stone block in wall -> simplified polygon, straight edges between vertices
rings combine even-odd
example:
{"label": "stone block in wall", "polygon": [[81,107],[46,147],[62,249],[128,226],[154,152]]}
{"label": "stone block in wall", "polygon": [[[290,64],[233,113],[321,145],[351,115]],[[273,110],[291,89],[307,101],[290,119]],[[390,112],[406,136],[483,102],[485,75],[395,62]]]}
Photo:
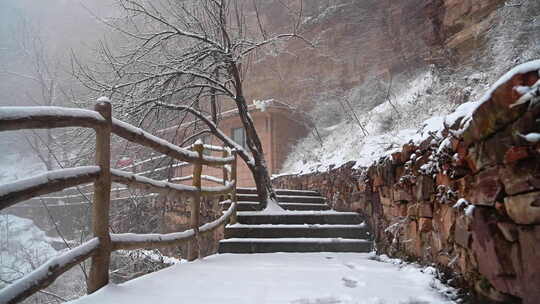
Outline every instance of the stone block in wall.
{"label": "stone block in wall", "polygon": [[459,194],[459,197],[467,200],[470,201],[474,190],[473,185],[474,187],[474,179],[472,176],[468,175],[466,176],[456,180],[455,183],[457,189],[456,189]]}
{"label": "stone block in wall", "polygon": [[431,176],[421,175],[417,178],[417,182],[415,186],[415,196],[416,200],[421,201],[429,200],[432,194],[434,193],[435,189],[435,182]]}
{"label": "stone block in wall", "polygon": [[518,239],[518,230],[516,225],[512,223],[504,222],[497,222],[497,226],[499,230],[507,241],[512,243],[517,241]]}
{"label": "stone block in wall", "polygon": [[484,276],[495,289],[501,292],[521,296],[521,282],[517,279],[521,266],[518,244],[507,241],[497,227],[497,217],[493,208],[485,207],[478,207],[471,225],[472,239],[471,247],[478,263],[478,270],[480,274]]}
{"label": "stone block in wall", "polygon": [[419,204],[419,217],[429,218],[433,218],[433,203],[429,202],[424,202]]}
{"label": "stone block in wall", "polygon": [[419,221],[419,230],[423,233],[431,232],[433,227],[432,220],[431,218],[420,218]]}
{"label": "stone block in wall", "polygon": [[522,116],[527,111],[526,107],[518,107],[510,108],[509,106],[517,101],[522,96],[513,88],[517,86],[531,86],[538,81],[539,74],[535,71],[524,74],[516,74],[508,81],[500,86],[491,94],[491,98],[476,109],[468,128],[462,133],[464,142],[468,146],[473,143],[481,141],[491,136],[505,126]]}
{"label": "stone block in wall", "polygon": [[477,174],[474,179],[475,180],[471,197],[470,198],[470,202],[476,205],[494,206],[496,200],[500,198],[504,191],[502,183],[499,176],[499,171],[497,167],[492,167],[484,170]]}
{"label": "stone block in wall", "polygon": [[407,225],[407,229],[402,237],[402,241],[406,241],[405,244],[405,250],[410,254],[417,257],[422,257],[422,247],[421,232],[419,228],[419,223],[416,221],[409,221]]}
{"label": "stone block in wall", "polygon": [[407,207],[408,205],[407,211],[407,215],[412,218],[417,218],[419,215],[419,209],[420,203],[415,203],[413,204],[408,204]]}
{"label": "stone block in wall", "polygon": [[494,166],[500,164],[504,164],[508,150],[512,149],[516,143],[514,135],[509,128],[496,133],[484,141],[475,144],[475,153],[469,153],[474,156],[476,172],[490,166]]}
{"label": "stone block in wall", "polygon": [[499,170],[500,177],[505,189],[505,192],[509,195],[513,195],[534,190],[540,189],[540,158],[531,158],[531,159],[510,165],[502,166]]}
{"label": "stone block in wall", "polygon": [[520,227],[519,230],[520,260],[520,269],[524,272],[520,275],[521,281],[521,296],[523,300],[523,304],[530,304],[537,303],[540,298],[540,249],[540,226],[532,226]]}
{"label": "stone block in wall", "polygon": [[371,194],[366,192],[364,192],[356,191],[351,194],[350,199],[351,202],[364,202],[369,201],[369,199],[371,196]]}
{"label": "stone block in wall", "polygon": [[436,184],[439,185],[444,185],[448,187],[449,187],[452,185],[452,181],[450,177],[446,174],[442,173],[438,173],[436,176]]}
{"label": "stone block in wall", "polygon": [[392,162],[394,165],[398,165],[402,163],[403,162],[401,156],[402,153],[398,151],[391,154]]}
{"label": "stone block in wall", "polygon": [[518,224],[530,225],[533,224],[540,224],[540,192],[533,192],[520,195],[512,196],[505,198],[505,206],[508,214],[511,219]]}
{"label": "stone block in wall", "polygon": [[372,176],[373,183],[373,187],[375,187],[375,188],[383,186],[385,183],[382,175],[378,174]]}
{"label": "stone block in wall", "polygon": [[529,147],[527,146],[513,146],[505,152],[504,159],[504,164],[512,164],[530,157]]}
{"label": "stone block in wall", "polygon": [[455,226],[456,218],[456,209],[450,205],[446,204],[439,204],[434,211],[433,222],[434,226],[434,230],[439,234],[442,240],[446,243],[448,243]]}
{"label": "stone block in wall", "polygon": [[398,205],[397,206],[397,207],[399,211],[399,216],[402,217],[406,217],[408,213],[408,204],[400,204]]}
{"label": "stone block in wall", "polygon": [[392,188],[393,197],[393,201],[398,203],[403,202],[410,202],[414,200],[410,190],[408,187],[394,186]]}
{"label": "stone block in wall", "polygon": [[400,155],[402,164],[403,163],[405,163],[410,160],[411,155],[415,152],[417,148],[412,144],[404,144],[402,148],[401,154]]}
{"label": "stone block in wall", "polygon": [[467,249],[470,248],[470,243],[472,238],[472,234],[469,230],[469,228],[465,220],[462,220],[463,216],[457,219],[462,219],[457,221],[456,222],[454,234],[454,241],[460,246]]}
{"label": "stone block in wall", "polygon": [[379,192],[380,200],[381,204],[385,205],[389,205],[393,204],[394,200],[393,197],[393,193],[391,188],[387,186],[382,186],[381,188],[380,186]]}

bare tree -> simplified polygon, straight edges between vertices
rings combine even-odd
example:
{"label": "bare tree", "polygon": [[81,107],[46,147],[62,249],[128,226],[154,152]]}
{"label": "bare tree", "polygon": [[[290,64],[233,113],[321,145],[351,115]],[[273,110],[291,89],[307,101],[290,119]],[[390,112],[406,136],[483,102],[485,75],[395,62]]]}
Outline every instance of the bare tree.
{"label": "bare tree", "polygon": [[[303,38],[298,34],[299,22],[293,23],[291,33],[270,36],[265,30],[256,0],[215,0],[181,1],[117,0],[124,14],[121,19],[101,19],[123,37],[124,43],[114,52],[112,44],[102,43],[100,51],[110,70],[96,72],[74,61],[80,78],[89,88],[102,92],[110,92],[111,99],[116,101],[115,109],[136,119],[142,124],[151,113],[160,113],[160,121],[172,113],[188,113],[204,124],[209,131],[226,145],[236,149],[253,174],[260,200],[265,208],[269,201],[276,202],[276,197],[272,188],[261,142],[249,113],[243,85],[250,63],[257,55],[258,50],[283,40]],[[235,105],[246,133],[248,150],[242,147],[219,129],[216,100],[225,108]],[[299,1],[295,7],[295,14],[300,18],[302,13],[302,5]],[[271,205],[279,208],[277,203]],[[164,109],[169,110],[166,115]]]}

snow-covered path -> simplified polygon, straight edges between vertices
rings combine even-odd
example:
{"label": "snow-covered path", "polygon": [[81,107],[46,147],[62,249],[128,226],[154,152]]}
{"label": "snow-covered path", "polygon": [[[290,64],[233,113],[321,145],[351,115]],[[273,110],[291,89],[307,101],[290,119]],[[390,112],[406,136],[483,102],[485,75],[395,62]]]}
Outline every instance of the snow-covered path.
{"label": "snow-covered path", "polygon": [[75,304],[97,303],[102,304],[137,304],[141,303],[158,304],[184,303],[197,304],[243,304],[261,304],[280,303],[303,304],[370,304],[455,303],[444,298],[433,287],[433,276],[414,266],[401,267],[395,264],[373,261],[370,254],[356,253],[270,253],[268,254],[224,254],[211,256],[196,262],[178,264],[158,272],[147,275],[120,285],[111,284],[92,295],[83,297],[70,303]]}

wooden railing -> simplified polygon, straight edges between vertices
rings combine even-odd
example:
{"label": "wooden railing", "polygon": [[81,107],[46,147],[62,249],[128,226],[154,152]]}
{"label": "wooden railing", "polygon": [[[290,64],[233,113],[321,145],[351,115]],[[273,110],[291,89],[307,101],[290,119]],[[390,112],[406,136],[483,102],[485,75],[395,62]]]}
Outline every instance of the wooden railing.
{"label": "wooden railing", "polygon": [[[97,102],[94,111],[89,110],[54,107],[0,107],[0,131],[28,129],[40,129],[70,127],[85,127],[94,129],[96,134],[96,165],[50,171],[36,176],[0,186],[0,210],[37,196],[55,192],[71,187],[94,182],[94,191],[92,208],[92,226],[94,237],[81,245],[66,252],[50,260],[29,274],[0,290],[0,303],[18,303],[34,293],[48,286],[63,273],[91,257],[91,265],[87,285],[88,294],[93,292],[109,283],[109,269],[111,252],[117,250],[170,247],[189,242],[187,260],[193,260],[200,257],[198,240],[201,235],[211,232],[228,222],[236,223],[236,174],[237,160],[236,153],[229,149],[196,143],[190,150],[184,149],[119,120],[113,118],[110,102]],[[191,230],[165,234],[109,234],[109,215],[111,186],[113,182],[165,195],[172,198],[190,197],[191,207]],[[147,147],[167,156],[193,165],[192,186],[155,180],[128,172],[110,168],[111,156],[111,133],[127,140]],[[201,198],[206,196],[228,196],[232,206],[220,217],[211,223],[200,225],[200,212]],[[223,168],[223,179],[201,175],[203,165]],[[200,182],[203,178],[222,182],[222,186],[206,187]],[[204,155],[204,149],[223,152],[222,157]]]}

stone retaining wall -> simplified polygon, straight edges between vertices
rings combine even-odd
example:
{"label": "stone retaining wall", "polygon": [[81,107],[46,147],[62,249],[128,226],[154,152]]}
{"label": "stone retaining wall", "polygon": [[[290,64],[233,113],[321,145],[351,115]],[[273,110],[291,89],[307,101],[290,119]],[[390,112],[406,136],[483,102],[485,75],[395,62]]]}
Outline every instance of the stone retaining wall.
{"label": "stone retaining wall", "polygon": [[514,89],[518,86],[532,86],[538,79],[538,71],[514,75],[509,81],[498,87],[487,101],[476,110],[463,132],[457,131],[464,122],[458,121],[444,130],[441,137],[434,135],[421,143],[404,145],[401,151],[380,160],[369,168],[353,169],[353,162],[327,172],[296,176],[283,176],[274,180],[275,187],[295,189],[317,189],[328,198],[335,209],[345,211],[357,211],[369,216],[378,252],[434,265],[448,273],[452,273],[475,294],[474,304],[483,301],[499,303],[538,303],[540,296],[540,143],[530,143],[521,135],[540,131],[540,106],[523,105],[509,108],[521,95]]}

